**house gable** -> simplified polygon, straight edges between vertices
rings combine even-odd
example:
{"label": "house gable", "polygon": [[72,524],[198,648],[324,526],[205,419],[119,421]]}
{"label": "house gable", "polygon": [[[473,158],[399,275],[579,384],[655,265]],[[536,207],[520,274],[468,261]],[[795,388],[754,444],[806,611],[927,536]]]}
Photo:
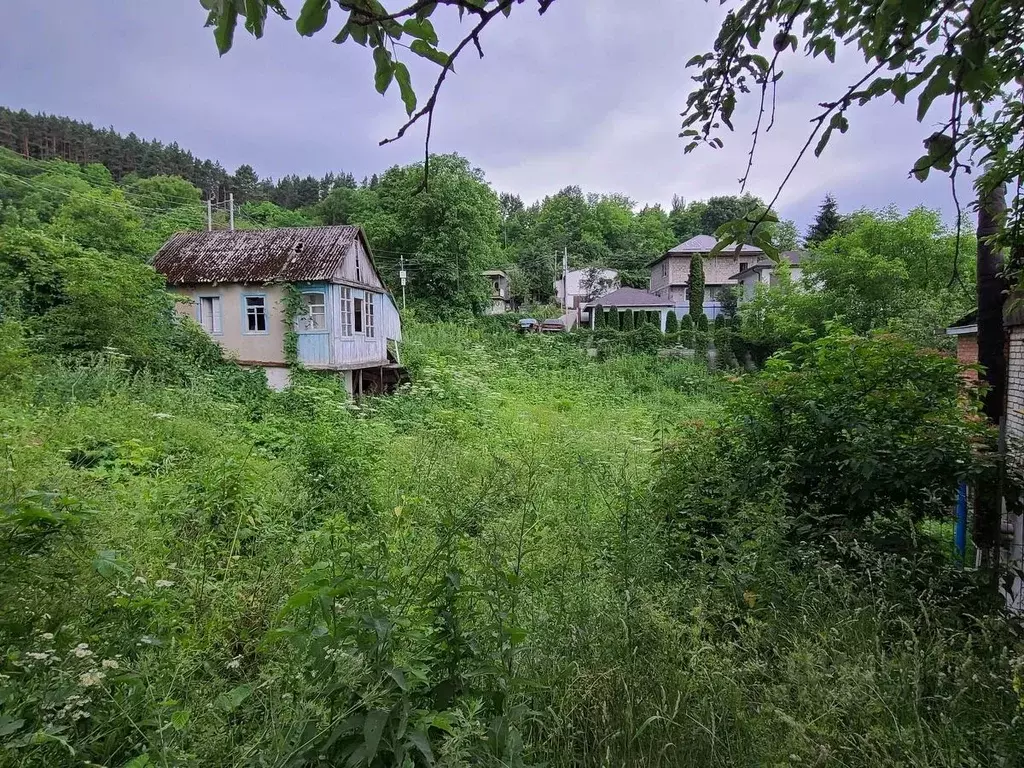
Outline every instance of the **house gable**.
{"label": "house gable", "polygon": [[385,291],[383,281],[361,229],[358,237],[353,239],[346,249],[343,260],[333,275],[333,279],[339,282],[369,287],[381,292]]}

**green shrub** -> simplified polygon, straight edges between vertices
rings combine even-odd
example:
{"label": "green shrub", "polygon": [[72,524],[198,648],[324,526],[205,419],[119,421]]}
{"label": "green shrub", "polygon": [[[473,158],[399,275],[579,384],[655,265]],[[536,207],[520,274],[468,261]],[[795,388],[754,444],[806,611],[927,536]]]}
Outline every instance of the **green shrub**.
{"label": "green shrub", "polygon": [[713,326],[717,330],[726,327],[726,318],[723,314],[719,313],[715,318]]}
{"label": "green shrub", "polygon": [[29,370],[30,366],[29,352],[25,344],[23,330],[20,324],[13,320],[0,321],[0,385],[8,386],[21,380],[22,376]]}
{"label": "green shrub", "polygon": [[605,327],[612,330],[617,331],[621,329],[621,314],[616,307],[611,307],[607,312],[605,319]]}
{"label": "green shrub", "polygon": [[679,329],[678,319],[674,309],[671,309],[667,312],[665,326],[665,332],[667,335],[676,334]]}
{"label": "green shrub", "polygon": [[591,308],[593,318],[593,322],[592,324],[595,331],[606,326],[605,312],[603,306],[598,304]]}
{"label": "green shrub", "polygon": [[[980,470],[974,445],[992,437],[964,401],[955,359],[916,348],[910,343],[893,336],[862,337],[836,331],[809,344],[796,344],[790,353],[770,360],[765,371],[738,387],[726,406],[727,418],[712,430],[710,438],[725,470],[752,497],[762,493],[782,493],[789,513],[791,536],[798,540],[820,540],[847,532],[882,536],[891,547],[910,545],[905,528],[902,537],[893,538],[878,521],[919,520],[925,516],[946,517],[959,482]],[[674,471],[690,473],[682,467],[692,461],[688,453]],[[668,475],[669,484],[690,482]],[[686,515],[708,516],[688,508]]]}
{"label": "green shrub", "polygon": [[634,316],[634,312],[630,309],[626,309],[623,313],[621,328],[622,331],[627,333],[632,331],[635,329]]}
{"label": "green shrub", "polygon": [[661,346],[663,339],[662,335],[659,330],[655,326],[645,323],[633,331],[622,333],[622,342],[629,351],[636,353],[653,353]]}
{"label": "green shrub", "polygon": [[695,350],[698,357],[707,357],[708,353],[708,347],[711,341],[707,330],[703,331],[693,331],[693,349]]}
{"label": "green shrub", "polygon": [[695,347],[694,325],[692,316],[689,314],[685,314],[680,321],[680,327],[678,336],[680,344],[687,348],[691,349]]}

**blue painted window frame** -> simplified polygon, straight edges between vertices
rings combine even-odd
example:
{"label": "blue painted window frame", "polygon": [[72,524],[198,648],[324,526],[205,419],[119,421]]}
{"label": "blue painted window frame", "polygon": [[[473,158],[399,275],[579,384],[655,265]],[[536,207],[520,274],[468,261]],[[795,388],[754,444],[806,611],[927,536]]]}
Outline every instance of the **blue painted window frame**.
{"label": "blue painted window frame", "polygon": [[325,328],[322,330],[301,330],[296,323],[295,331],[300,335],[326,335],[330,334],[332,325],[331,316],[331,299],[330,286],[326,284],[299,284],[296,286],[302,295],[310,293],[318,293],[322,294],[324,298]]}
{"label": "blue painted window frame", "polygon": [[[250,293],[242,293],[241,308],[241,327],[242,335],[269,335],[270,324],[271,320],[270,315],[270,307],[266,293]],[[248,298],[261,298],[263,302],[265,321],[265,330],[261,331],[253,331],[248,328]]]}
{"label": "blue painted window frame", "polygon": [[207,331],[211,336],[223,336],[224,330],[224,320],[223,316],[224,300],[222,294],[218,293],[207,293],[197,294],[196,303],[195,320],[202,328],[202,299],[216,299],[220,302],[218,307],[220,318],[220,331],[213,331],[211,323],[211,330]]}

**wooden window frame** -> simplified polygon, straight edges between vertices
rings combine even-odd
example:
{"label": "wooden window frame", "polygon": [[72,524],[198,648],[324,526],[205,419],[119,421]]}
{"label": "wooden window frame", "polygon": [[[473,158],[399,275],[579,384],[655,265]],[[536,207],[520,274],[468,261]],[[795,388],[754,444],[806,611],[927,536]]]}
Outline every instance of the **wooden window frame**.
{"label": "wooden window frame", "polygon": [[[242,335],[269,335],[270,321],[270,308],[267,301],[267,297],[265,293],[246,293],[242,295],[241,309],[242,315]],[[249,327],[249,299],[260,299],[262,302],[264,325],[264,330],[250,330]],[[257,317],[257,312],[252,314]]]}
{"label": "wooden window frame", "polygon": [[365,327],[365,294],[358,296],[353,296],[352,303],[352,310],[353,322],[352,327],[354,335],[364,335]]}
{"label": "wooden window frame", "polygon": [[[295,320],[295,331],[302,335],[319,335],[328,334],[330,330],[328,307],[329,302],[327,289],[319,287],[311,287],[299,290],[303,306],[307,311],[305,314],[297,316]],[[307,319],[314,316],[307,310],[313,306],[320,306],[324,324],[322,328],[301,327]],[[322,300],[315,304],[305,303],[306,296],[319,295]]]}
{"label": "wooden window frame", "polygon": [[339,295],[340,321],[339,337],[344,341],[351,341],[353,337],[352,296],[352,289],[346,286],[338,286]]}
{"label": "wooden window frame", "polygon": [[[195,318],[198,324],[208,333],[212,336],[223,336],[223,299],[221,294],[214,294],[204,293],[197,295]],[[205,327],[203,319],[202,304],[203,300],[216,300],[214,321],[209,330]]]}
{"label": "wooden window frame", "polygon": [[375,294],[367,292],[364,293],[363,310],[363,328],[365,339],[370,340],[375,338]]}

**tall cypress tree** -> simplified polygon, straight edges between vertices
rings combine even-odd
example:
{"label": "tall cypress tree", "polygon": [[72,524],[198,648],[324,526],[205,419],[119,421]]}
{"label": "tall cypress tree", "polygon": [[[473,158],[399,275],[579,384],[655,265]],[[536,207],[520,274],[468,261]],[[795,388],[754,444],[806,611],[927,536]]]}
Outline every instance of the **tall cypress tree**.
{"label": "tall cypress tree", "polygon": [[832,194],[828,192],[822,203],[814,221],[808,230],[805,241],[808,246],[815,244],[822,243],[834,234],[838,232],[842,223],[842,219],[838,211],[836,199]]}
{"label": "tall cypress tree", "polygon": [[665,330],[666,334],[675,334],[679,329],[677,316],[674,309],[670,309],[667,314],[666,319],[666,325]]}
{"label": "tall cypress tree", "polygon": [[632,309],[626,309],[622,321],[622,331],[627,332],[633,331],[635,328],[633,313]]}
{"label": "tall cypress tree", "polygon": [[703,304],[705,283],[702,258],[700,254],[694,254],[691,259],[689,273],[689,314],[692,318],[695,325],[699,325],[699,318],[704,317]]}
{"label": "tall cypress tree", "polygon": [[599,303],[590,309],[593,315],[593,328],[596,330],[605,327],[605,314],[604,309]]}

